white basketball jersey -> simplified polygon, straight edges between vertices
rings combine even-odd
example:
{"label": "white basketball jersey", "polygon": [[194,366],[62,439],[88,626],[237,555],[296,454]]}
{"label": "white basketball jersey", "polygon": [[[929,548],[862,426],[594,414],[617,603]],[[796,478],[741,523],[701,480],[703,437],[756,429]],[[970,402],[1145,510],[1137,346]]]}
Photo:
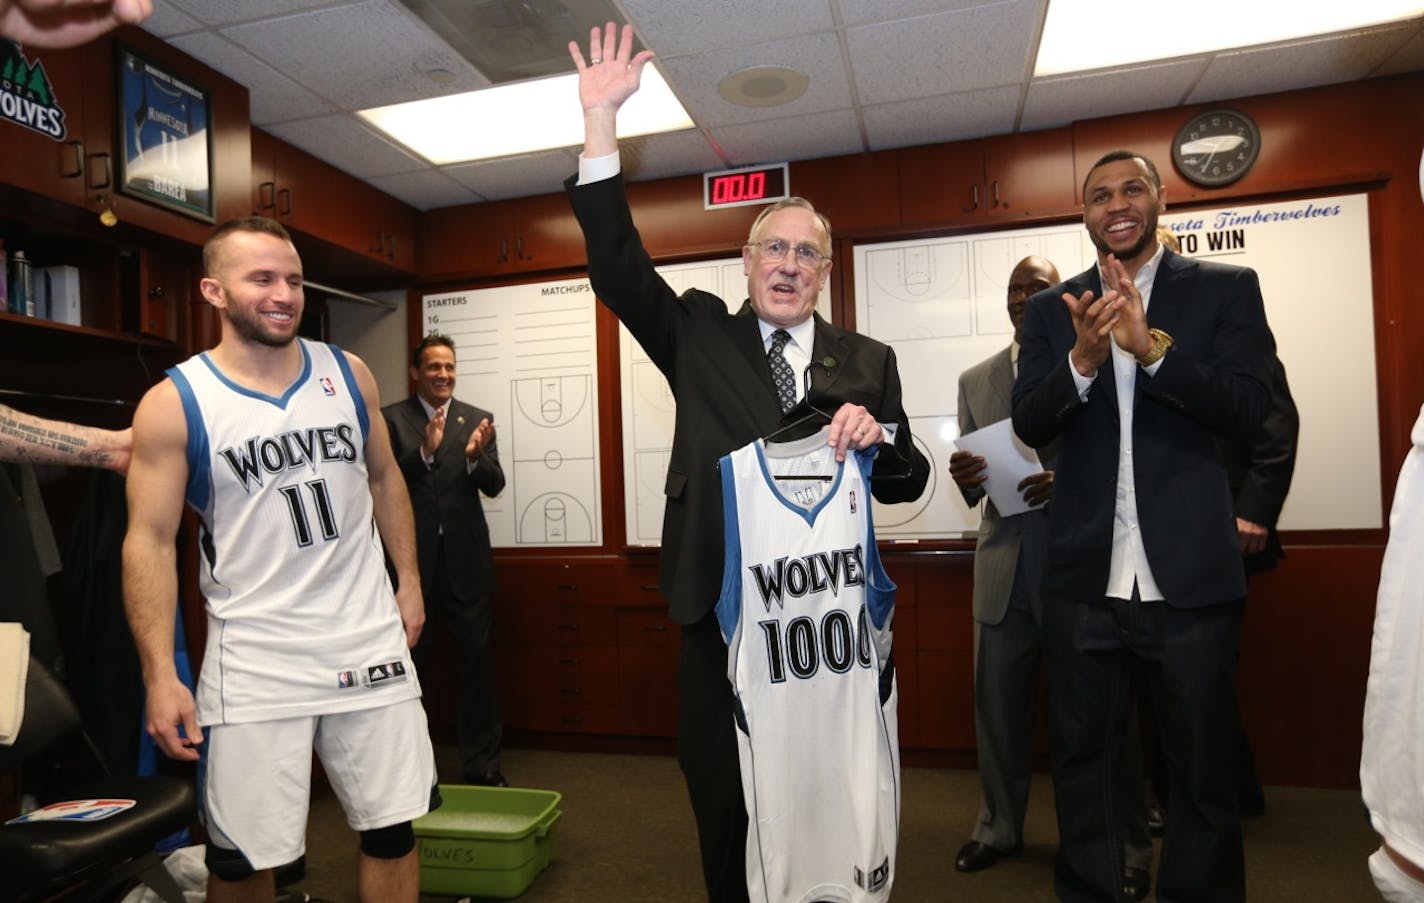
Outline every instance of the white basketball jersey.
{"label": "white basketball jersey", "polygon": [[[869,475],[874,455],[851,451],[839,466],[821,433],[793,443],[766,445],[759,440],[720,459],[727,541],[725,571],[716,613],[729,649],[729,675],[737,702],[739,759],[749,819],[747,869],[750,899],[756,903],[869,903],[888,899],[892,882],[900,808],[896,683],[890,653],[895,587],[884,571],[873,536]],[[776,479],[778,473],[811,479]]]}
{"label": "white basketball jersey", "polygon": [[258,721],[350,711],[385,705],[420,695],[374,519],[364,451],[369,427],[367,407],[344,355],[335,347],[299,339],[304,366],[299,378],[278,398],[241,387],[223,375],[205,352],[167,371],[181,397],[188,432],[188,502],[200,519],[200,581],[209,614],[207,644],[199,681],[198,718],[202,725]]}

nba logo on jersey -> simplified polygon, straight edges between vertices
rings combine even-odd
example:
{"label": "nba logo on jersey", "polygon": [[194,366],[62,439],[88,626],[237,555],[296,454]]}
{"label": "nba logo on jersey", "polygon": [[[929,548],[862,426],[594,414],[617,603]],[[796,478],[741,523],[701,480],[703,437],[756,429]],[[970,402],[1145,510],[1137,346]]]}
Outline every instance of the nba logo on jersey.
{"label": "nba logo on jersey", "polygon": [[857,509],[857,505],[856,494],[854,490],[848,491],[849,505],[849,509],[852,514],[856,513]]}
{"label": "nba logo on jersey", "polygon": [[321,377],[320,383],[326,396],[336,396],[336,391],[330,377]]}

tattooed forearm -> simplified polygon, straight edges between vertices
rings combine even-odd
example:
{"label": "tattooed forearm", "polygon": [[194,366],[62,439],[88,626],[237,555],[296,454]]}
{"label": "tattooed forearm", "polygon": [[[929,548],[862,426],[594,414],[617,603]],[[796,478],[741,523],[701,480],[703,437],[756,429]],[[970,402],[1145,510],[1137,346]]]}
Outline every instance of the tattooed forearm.
{"label": "tattooed forearm", "polygon": [[111,453],[96,444],[95,439],[100,431],[91,428],[33,418],[7,409],[0,409],[0,459],[20,463],[55,464],[90,466],[108,466],[111,462]]}

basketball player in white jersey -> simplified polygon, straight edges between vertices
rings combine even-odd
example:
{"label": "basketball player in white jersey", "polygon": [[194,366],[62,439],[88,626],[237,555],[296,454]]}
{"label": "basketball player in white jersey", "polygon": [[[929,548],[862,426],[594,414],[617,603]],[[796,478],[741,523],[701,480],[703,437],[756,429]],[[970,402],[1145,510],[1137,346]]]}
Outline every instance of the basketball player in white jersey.
{"label": "basketball player in white jersey", "polygon": [[[126,610],[138,646],[148,697],[148,731],[169,757],[193,761],[204,748],[208,765],[202,801],[207,832],[208,901],[273,900],[272,870],[303,854],[313,747],[360,840],[358,884],[363,901],[417,900],[419,866],[410,820],[429,811],[435,779],[433,753],[408,648],[418,637],[424,618],[409,499],[387,437],[374,379],[364,363],[332,346],[296,338],[304,304],[301,260],[281,224],[253,216],[220,226],[204,248],[203,295],[221,314],[222,336],[218,346],[173,368],[141,401],[134,419],[134,450],[128,478],[129,526],[123,550]],[[177,587],[175,541],[185,499],[199,517],[200,580],[208,611],[208,638],[196,703],[175,673],[173,643]],[[383,564],[382,544],[396,567],[400,591],[394,594]]]}
{"label": "basketball player in white jersey", "polygon": [[739,758],[749,821],[747,852],[748,896],[753,903],[875,903],[889,899],[896,850],[900,804],[896,685],[891,657],[891,624],[895,591],[878,554],[871,520],[869,478],[875,453],[852,449],[841,464],[821,433],[774,446],[758,440],[720,459],[726,530],[724,581],[716,612],[729,651],[728,672],[735,693]]}

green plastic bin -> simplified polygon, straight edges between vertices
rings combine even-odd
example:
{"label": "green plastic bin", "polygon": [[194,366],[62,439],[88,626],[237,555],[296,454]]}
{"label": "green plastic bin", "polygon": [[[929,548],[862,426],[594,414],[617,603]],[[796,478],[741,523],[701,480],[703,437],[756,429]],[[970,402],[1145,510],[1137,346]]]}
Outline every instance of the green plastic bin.
{"label": "green plastic bin", "polygon": [[552,859],[552,829],[560,816],[561,793],[546,790],[441,784],[439,789],[444,803],[439,808],[412,822],[420,850],[420,889],[422,893],[458,896],[513,898],[522,894]]}

